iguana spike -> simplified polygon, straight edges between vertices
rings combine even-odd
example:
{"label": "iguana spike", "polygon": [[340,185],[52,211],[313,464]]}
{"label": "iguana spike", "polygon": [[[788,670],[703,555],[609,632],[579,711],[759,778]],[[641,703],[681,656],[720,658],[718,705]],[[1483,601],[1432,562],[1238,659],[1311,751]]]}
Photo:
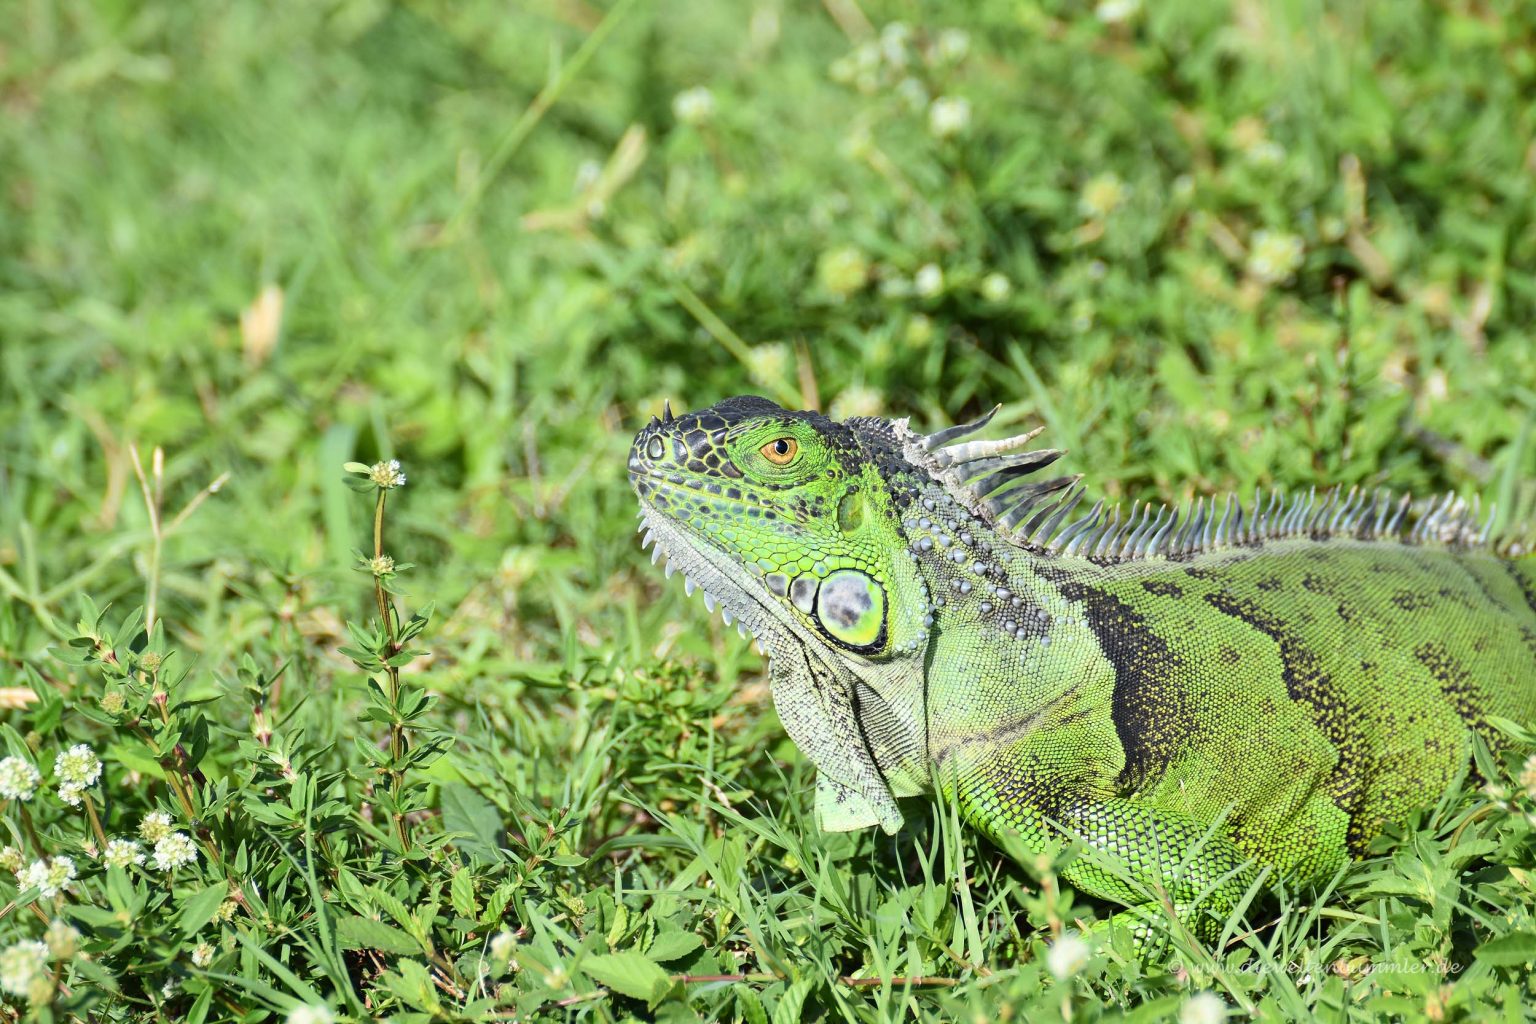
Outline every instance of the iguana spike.
{"label": "iguana spike", "polygon": [[1117,503],[1110,511],[1103,524],[1087,540],[1092,549],[1085,552],[1088,558],[1103,558],[1108,554],[1112,539],[1117,532],[1121,525],[1121,514],[1120,507]]}
{"label": "iguana spike", "polygon": [[[936,463],[942,467],[964,463],[970,463],[1000,455],[1022,447],[1045,430],[1043,425],[1032,430],[1012,437],[996,440],[984,440],[961,443],[936,451],[934,455]],[[1039,456],[1042,452],[1032,452],[1027,455]]]}
{"label": "iguana spike", "polygon": [[924,450],[931,451],[956,439],[979,430],[989,422],[1003,406],[999,403],[983,416],[971,422],[946,428],[921,438],[920,443]]}
{"label": "iguana spike", "polygon": [[[1016,534],[1028,543],[1049,539],[1063,520],[1081,501],[1085,492],[1078,486],[1081,476],[1066,478],[1071,480],[1068,488],[1053,502],[1040,509]],[[1010,527],[1035,508],[1033,503],[1024,503],[1004,517],[1005,525]]]}
{"label": "iguana spike", "polygon": [[1494,525],[1498,518],[1498,506],[1496,502],[1490,502],[1488,516],[1481,531],[1475,539],[1474,543],[1479,546],[1487,545],[1491,538]]}
{"label": "iguana spike", "polygon": [[1074,486],[1081,479],[1080,475],[1048,479],[1035,483],[1018,482],[986,500],[986,506],[996,518],[998,525],[1005,529],[1010,529],[1032,511],[1045,504],[1048,508],[1051,497]]}
{"label": "iguana spike", "polygon": [[1208,533],[1208,536],[1213,536],[1213,542],[1218,545],[1227,545],[1230,541],[1228,530],[1232,518],[1235,504],[1237,508],[1239,521],[1241,516],[1240,505],[1237,505],[1235,494],[1229,492],[1224,510],[1220,520],[1214,527],[1214,535]]}
{"label": "iguana spike", "polygon": [[988,469],[998,465],[997,471],[965,485],[977,495],[1001,500],[999,492],[1005,489],[1008,484],[1016,482],[1022,477],[1033,473],[1055,461],[1063,453],[1055,450],[1042,450],[1016,460],[1002,459],[984,461]]}
{"label": "iguana spike", "polygon": [[1180,512],[1176,505],[1170,508],[1171,514],[1167,523],[1153,535],[1147,546],[1147,554],[1152,555],[1168,555],[1168,539],[1173,531],[1177,528],[1180,517]]}
{"label": "iguana spike", "polygon": [[664,405],[661,423],[665,425],[673,423],[675,418],[670,407],[670,399],[664,400]]}
{"label": "iguana spike", "polygon": [[1127,537],[1122,548],[1122,554],[1128,557],[1136,557],[1137,551],[1142,542],[1156,523],[1160,521],[1165,507],[1160,507],[1155,519],[1151,512],[1151,504],[1147,503],[1142,506],[1143,513],[1141,521],[1137,526]]}
{"label": "iguana spike", "polygon": [[1077,544],[1098,524],[1105,502],[1101,498],[1086,514],[1064,527],[1061,533],[1051,542],[1050,547],[1058,553],[1069,556],[1075,553]]}
{"label": "iguana spike", "polygon": [[1387,528],[1388,534],[1397,534],[1402,520],[1407,513],[1412,504],[1411,494],[1405,493],[1398,503],[1397,510]]}
{"label": "iguana spike", "polygon": [[657,429],[661,427],[662,423],[654,414],[650,419],[647,425],[647,429]]}

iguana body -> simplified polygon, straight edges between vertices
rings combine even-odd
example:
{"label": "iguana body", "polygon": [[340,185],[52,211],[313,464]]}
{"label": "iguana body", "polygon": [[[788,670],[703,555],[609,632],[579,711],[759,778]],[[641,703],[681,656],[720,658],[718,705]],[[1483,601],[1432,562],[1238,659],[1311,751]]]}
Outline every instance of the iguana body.
{"label": "iguana body", "polygon": [[1499,746],[1486,717],[1536,721],[1536,562],[1515,542],[1490,540],[1459,501],[1414,508],[1385,496],[1309,497],[1247,513],[1234,501],[1186,516],[1144,509],[1124,519],[1097,506],[1075,520],[1076,477],[1033,482],[1031,475],[1061,453],[1021,450],[1028,438],[949,444],[986,421],[922,437],[901,422],[864,418],[841,422],[740,397],[695,414],[655,420],[637,437],[628,465],[649,534],[670,561],[758,637],[770,655],[774,699],[789,734],[818,767],[818,816],[826,829],[902,825],[896,798],[940,788],[974,826],[995,839],[1014,832],[1035,851],[1076,838],[1108,856],[1075,859],[1065,874],[1084,890],[1135,906],[1157,893],[1224,913],[1263,868],[1295,884],[1322,880],[1390,822],[1435,802],[1469,763],[1475,733]]}

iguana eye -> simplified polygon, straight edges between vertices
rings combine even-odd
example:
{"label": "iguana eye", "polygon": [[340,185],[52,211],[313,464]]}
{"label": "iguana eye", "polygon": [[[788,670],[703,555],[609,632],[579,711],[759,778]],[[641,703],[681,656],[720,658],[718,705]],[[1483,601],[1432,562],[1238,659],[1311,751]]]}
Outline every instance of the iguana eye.
{"label": "iguana eye", "polygon": [[764,445],[760,450],[761,454],[771,463],[781,466],[789,464],[797,455],[799,448],[798,443],[794,438],[786,437],[781,437]]}

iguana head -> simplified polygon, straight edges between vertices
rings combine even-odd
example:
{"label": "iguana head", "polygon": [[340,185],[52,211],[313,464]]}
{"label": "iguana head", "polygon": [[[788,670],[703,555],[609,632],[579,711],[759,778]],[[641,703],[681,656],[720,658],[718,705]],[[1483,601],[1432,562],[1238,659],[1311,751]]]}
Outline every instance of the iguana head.
{"label": "iguana head", "polygon": [[887,471],[900,468],[898,454],[851,426],[811,412],[790,412],[761,397],[737,397],[691,414],[654,420],[638,434],[628,460],[629,477],[640,499],[644,521],[671,570],[681,570],[730,621],[738,619],[775,655],[792,645],[843,659],[878,661],[917,650],[927,596],[907,556],[896,500],[876,461],[884,459]]}
{"label": "iguana head", "polygon": [[757,636],[771,658],[774,703],[789,735],[818,768],[817,812],[823,828],[846,829],[875,824],[894,832],[903,819],[894,797],[920,792],[928,782],[925,658],[937,611],[948,610],[935,585],[971,591],[954,556],[1011,516],[1054,510],[1071,477],[1015,489],[1021,477],[1055,459],[1056,452],[1016,452],[1028,437],[945,446],[990,418],[922,437],[909,430],[905,420],[858,418],[839,423],[813,412],[790,412],[763,398],[738,396],[696,413],[654,419],[636,437],[627,468],[640,501],[646,542],[686,576],[688,589],[703,588],[706,602]]}

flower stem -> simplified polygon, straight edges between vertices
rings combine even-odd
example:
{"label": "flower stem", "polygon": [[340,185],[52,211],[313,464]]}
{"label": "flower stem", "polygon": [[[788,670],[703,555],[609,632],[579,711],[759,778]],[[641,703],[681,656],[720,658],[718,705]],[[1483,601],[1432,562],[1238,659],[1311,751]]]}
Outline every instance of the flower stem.
{"label": "flower stem", "polygon": [[89,821],[98,843],[99,856],[105,853],[108,842],[93,802],[88,792],[82,794],[85,808]]}
{"label": "flower stem", "polygon": [[[403,771],[398,767],[409,746],[404,725],[398,718],[401,685],[398,668],[388,662],[399,652],[397,620],[382,577],[375,573],[374,580],[375,595],[381,621],[387,640],[385,669],[387,677],[386,696],[395,716],[390,726],[389,745],[391,759],[390,786],[392,801],[397,809],[393,814],[393,826],[403,851],[409,851],[411,846],[409,833],[402,813],[398,811],[400,797],[403,787]],[[380,559],[384,556],[383,531],[387,490],[383,486],[377,489],[373,534],[374,559]]]}
{"label": "flower stem", "polygon": [[18,807],[24,831],[33,848],[40,857],[45,851],[35,829],[30,812],[25,803],[19,803]]}

